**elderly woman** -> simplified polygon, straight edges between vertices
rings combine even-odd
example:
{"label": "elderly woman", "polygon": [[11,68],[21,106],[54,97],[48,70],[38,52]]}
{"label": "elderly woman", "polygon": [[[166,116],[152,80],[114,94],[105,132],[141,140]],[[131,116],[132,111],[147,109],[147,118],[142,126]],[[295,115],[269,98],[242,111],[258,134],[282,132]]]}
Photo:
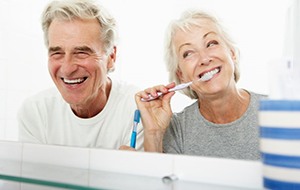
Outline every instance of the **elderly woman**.
{"label": "elderly woman", "polygon": [[[144,130],[144,151],[171,153],[237,159],[256,160],[260,158],[259,147],[259,135],[257,113],[260,99],[264,96],[247,90],[238,88],[236,84],[240,77],[239,64],[239,53],[233,42],[217,20],[216,18],[202,11],[195,10],[185,12],[180,19],[172,22],[167,32],[165,57],[171,83],[166,86],[160,85],[153,87],[137,93],[135,99],[141,113]],[[174,92],[168,90],[179,84],[192,81],[191,85],[181,92],[191,98],[198,100],[186,107],[179,113],[172,113],[170,102]]]}

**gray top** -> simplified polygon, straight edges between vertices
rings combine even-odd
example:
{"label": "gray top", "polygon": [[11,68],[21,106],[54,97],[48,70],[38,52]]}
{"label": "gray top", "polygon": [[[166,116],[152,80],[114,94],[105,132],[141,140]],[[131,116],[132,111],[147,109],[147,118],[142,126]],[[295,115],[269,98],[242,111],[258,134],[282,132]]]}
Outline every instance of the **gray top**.
{"label": "gray top", "polygon": [[260,159],[259,142],[258,112],[259,106],[259,99],[265,96],[250,92],[250,103],[245,113],[238,119],[230,123],[224,124],[216,124],[209,121],[204,118],[199,111],[198,106],[198,100],[178,113],[174,113],[169,127],[166,132],[163,144],[164,152],[167,153],[204,156],[213,157],[239,159],[252,160],[256,160]]}

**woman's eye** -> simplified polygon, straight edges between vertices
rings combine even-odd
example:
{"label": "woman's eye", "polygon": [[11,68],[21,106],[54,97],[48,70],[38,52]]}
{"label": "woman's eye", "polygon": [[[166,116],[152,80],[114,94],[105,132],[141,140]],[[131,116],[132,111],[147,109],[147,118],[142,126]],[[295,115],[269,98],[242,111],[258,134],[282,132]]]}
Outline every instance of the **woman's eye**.
{"label": "woman's eye", "polygon": [[191,55],[191,52],[184,52],[183,54],[183,58],[185,58]]}
{"label": "woman's eye", "polygon": [[213,41],[209,41],[207,44],[207,47],[212,47],[210,46],[218,45],[218,42],[214,40],[211,40]]}

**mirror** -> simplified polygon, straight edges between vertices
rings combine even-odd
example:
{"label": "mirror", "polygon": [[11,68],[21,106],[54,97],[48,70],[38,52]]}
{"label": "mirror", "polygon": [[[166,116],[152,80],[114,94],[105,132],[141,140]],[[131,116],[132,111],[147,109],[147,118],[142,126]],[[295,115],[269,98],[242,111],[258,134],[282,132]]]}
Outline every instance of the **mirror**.
{"label": "mirror", "polygon": [[[192,0],[150,1],[130,0],[132,1],[114,0],[107,1],[101,0],[99,1],[111,12],[118,22],[120,36],[116,69],[112,75],[144,88],[158,84],[168,84],[168,78],[163,59],[164,30],[171,20],[178,17],[184,9],[195,7],[199,7],[214,13],[221,20],[237,43],[241,51],[241,79],[238,84],[239,86],[259,93],[268,94],[268,74],[270,61],[279,58],[282,54],[284,43],[286,11],[290,1],[256,0],[247,1],[231,0]],[[40,16],[47,1],[33,0],[24,1],[18,0],[14,1],[0,1],[0,67],[0,139],[17,141],[17,125],[16,116],[19,106],[25,98],[54,85],[47,70],[47,54],[43,39],[43,34],[40,24]],[[172,100],[173,111],[179,111],[192,102],[178,92]]]}

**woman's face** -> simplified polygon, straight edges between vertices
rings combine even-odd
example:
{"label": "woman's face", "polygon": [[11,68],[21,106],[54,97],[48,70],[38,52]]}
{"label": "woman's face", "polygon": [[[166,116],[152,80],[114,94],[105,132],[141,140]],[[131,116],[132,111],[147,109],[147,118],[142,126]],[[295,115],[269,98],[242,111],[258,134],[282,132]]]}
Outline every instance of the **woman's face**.
{"label": "woman's face", "polygon": [[[187,31],[178,30],[175,34],[173,38],[174,43],[179,62],[179,68],[177,72],[177,75],[182,82],[197,81],[190,87],[200,96],[206,94],[211,94],[218,93],[227,89],[235,86],[234,75],[234,63],[235,57],[233,53],[226,44],[216,27],[212,22],[206,19],[199,19],[199,23],[201,27],[197,26],[193,26]],[[205,81],[201,81],[201,79],[205,79]]]}

